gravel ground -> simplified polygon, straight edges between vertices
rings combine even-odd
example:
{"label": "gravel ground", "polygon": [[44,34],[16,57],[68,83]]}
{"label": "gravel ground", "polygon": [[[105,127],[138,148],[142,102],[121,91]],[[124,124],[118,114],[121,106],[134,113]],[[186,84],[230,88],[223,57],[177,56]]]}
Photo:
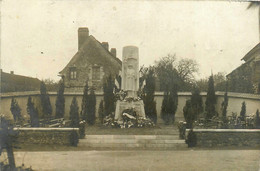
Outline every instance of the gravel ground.
{"label": "gravel ground", "polygon": [[22,165],[23,160],[26,167],[32,166],[33,169],[38,170],[58,170],[79,171],[83,170],[96,171],[110,171],[125,170],[129,171],[132,170],[151,171],[156,170],[163,171],[170,170],[197,171],[195,170],[204,171],[230,171],[235,170],[255,171],[259,170],[260,164],[260,150],[202,150],[200,149],[190,150],[191,149],[183,151],[112,151],[55,151],[27,152],[19,151],[15,152],[16,162],[17,165]]}

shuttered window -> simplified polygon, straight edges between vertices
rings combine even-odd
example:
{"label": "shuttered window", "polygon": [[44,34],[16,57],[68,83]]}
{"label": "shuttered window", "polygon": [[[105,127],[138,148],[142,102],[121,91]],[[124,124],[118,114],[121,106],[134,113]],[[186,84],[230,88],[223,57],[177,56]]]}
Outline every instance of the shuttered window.
{"label": "shuttered window", "polygon": [[93,66],[92,71],[92,79],[95,80],[100,80],[101,76],[100,78],[100,67],[98,66]]}

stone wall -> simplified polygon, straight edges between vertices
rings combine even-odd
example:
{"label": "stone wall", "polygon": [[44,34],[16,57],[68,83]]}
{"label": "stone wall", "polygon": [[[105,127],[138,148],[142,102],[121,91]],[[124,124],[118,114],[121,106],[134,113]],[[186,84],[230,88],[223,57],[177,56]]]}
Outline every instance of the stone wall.
{"label": "stone wall", "polygon": [[14,128],[14,130],[18,131],[18,142],[20,145],[24,144],[28,145],[32,144],[43,145],[70,145],[70,137],[73,131],[75,131],[78,133],[79,128]]}
{"label": "stone wall", "polygon": [[[249,147],[260,147],[260,129],[194,129],[193,131],[195,132],[197,140],[197,147],[226,147],[230,146]],[[188,130],[186,130],[186,135],[188,134]]]}
{"label": "stone wall", "polygon": [[[25,119],[29,117],[26,111],[27,102],[29,94],[31,96],[36,106],[40,109],[40,100],[39,96],[40,92],[17,92],[13,93],[1,93],[1,100],[0,113],[8,117],[9,118],[13,118],[10,110],[11,100],[13,96],[17,101],[22,110],[22,114]],[[260,109],[260,95],[252,94],[232,93],[228,93],[229,99],[229,104],[227,110],[227,115],[231,115],[233,111],[239,115],[241,110],[241,102],[245,101],[247,108],[247,114],[255,113],[257,109]],[[178,106],[175,118],[178,121],[184,119],[183,114],[183,108],[185,105],[186,100],[190,99],[192,93],[188,92],[178,92]],[[69,114],[70,106],[73,97],[76,96],[78,103],[80,112],[81,110],[81,104],[83,93],[79,92],[75,93],[76,92],[65,92],[64,97],[65,95],[65,118],[69,118]],[[155,95],[156,106],[158,119],[158,122],[162,122],[160,115],[161,111],[161,106],[163,98],[163,92],[156,92]],[[221,104],[224,98],[224,92],[216,92],[217,97],[217,101],[216,108],[217,112],[221,114]],[[50,98],[51,103],[53,111],[53,115],[55,115],[55,110],[56,110],[55,106],[56,96],[57,96],[56,92],[49,92]],[[103,99],[103,92],[96,92],[96,116],[98,116],[98,109],[100,101]],[[202,92],[201,94],[203,98],[203,106],[205,109],[206,92]]]}

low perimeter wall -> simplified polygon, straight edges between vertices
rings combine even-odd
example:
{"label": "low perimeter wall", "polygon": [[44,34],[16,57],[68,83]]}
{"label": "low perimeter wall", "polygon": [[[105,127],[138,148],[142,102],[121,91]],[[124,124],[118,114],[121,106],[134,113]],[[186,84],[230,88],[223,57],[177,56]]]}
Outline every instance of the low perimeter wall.
{"label": "low perimeter wall", "polygon": [[15,131],[18,131],[18,143],[20,144],[24,144],[28,145],[32,144],[43,145],[70,145],[70,137],[73,132],[76,131],[77,135],[79,130],[78,128],[14,128]]}
{"label": "low perimeter wall", "polygon": [[[260,147],[260,129],[193,129],[196,135],[197,141],[197,147],[225,147],[229,146],[250,147]],[[187,128],[186,130],[186,134],[187,136],[189,130]]]}
{"label": "low perimeter wall", "polygon": [[[28,96],[31,96],[33,101],[35,105],[38,109],[41,116],[40,94],[39,90],[34,92],[18,92],[4,93],[0,94],[0,114],[4,114],[7,118],[11,119],[13,118],[10,109],[11,103],[11,99],[14,98],[16,99],[21,109],[22,116],[27,119],[29,119],[29,114],[28,116],[26,108],[27,106]],[[246,106],[246,111],[247,115],[255,113],[258,108],[260,111],[260,95],[254,94],[233,93],[229,92],[228,95],[229,102],[228,103],[227,114],[228,116],[232,115],[232,112],[240,113],[241,109],[241,103],[245,100]],[[77,99],[79,107],[79,111],[81,111],[81,105],[83,94],[83,92],[64,92],[65,102],[65,118],[68,119],[69,117],[70,106],[74,95]],[[183,108],[187,100],[191,98],[191,92],[178,92],[178,105],[177,110],[175,116],[176,121],[184,120],[183,112]],[[163,92],[155,92],[155,97],[157,113],[159,123],[162,122],[161,117],[161,107],[163,99]],[[217,100],[216,107],[216,111],[221,115],[221,105],[224,99],[224,92],[216,92]],[[50,100],[52,107],[52,114],[54,117],[56,108],[55,104],[57,96],[57,92],[49,92]],[[96,115],[98,118],[98,109],[100,102],[103,98],[103,92],[96,92]],[[203,103],[203,108],[205,108],[206,92],[201,92]]]}

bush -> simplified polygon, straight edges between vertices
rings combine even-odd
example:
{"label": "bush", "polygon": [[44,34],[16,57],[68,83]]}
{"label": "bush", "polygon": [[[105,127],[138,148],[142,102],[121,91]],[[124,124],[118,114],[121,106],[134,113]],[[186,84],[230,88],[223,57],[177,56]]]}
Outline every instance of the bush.
{"label": "bush", "polygon": [[209,79],[208,84],[208,88],[206,100],[205,105],[207,106],[205,107],[206,113],[206,119],[210,119],[215,116],[216,116],[215,106],[216,102],[216,98],[214,85],[214,81],[213,76],[210,76]]}
{"label": "bush", "polygon": [[222,113],[222,120],[225,125],[227,122],[227,114],[228,100],[227,92],[225,92],[224,96],[224,100],[221,105]]}
{"label": "bush", "polygon": [[15,123],[17,121],[21,121],[22,120],[21,109],[19,106],[19,105],[16,100],[17,99],[12,98],[11,103],[11,105],[10,109],[13,116]]}
{"label": "bush", "polygon": [[143,97],[145,113],[148,118],[150,118],[155,124],[157,121],[156,103],[154,100],[155,84],[155,78],[154,74],[155,74],[153,69],[151,68],[149,68],[145,80],[146,80],[146,84],[144,88],[144,93]]}
{"label": "bush", "polygon": [[30,96],[28,97],[27,108],[27,112],[30,117],[30,121],[31,127],[39,127],[39,119],[38,112],[37,108],[34,107],[34,102],[33,104],[32,100]]}
{"label": "bush", "polygon": [[44,118],[49,119],[51,117],[52,113],[52,107],[50,102],[49,95],[48,96],[47,91],[45,83],[42,80],[40,88],[40,96],[42,108],[42,113],[43,111]]}
{"label": "bush", "polygon": [[185,142],[186,142],[187,145],[188,143],[188,147],[195,147],[197,143],[197,138],[195,132],[191,129],[188,133],[188,134],[187,138]]}
{"label": "bush", "polygon": [[113,91],[115,86],[114,80],[113,79],[111,75],[105,80],[103,87],[104,95],[104,110],[105,116],[107,116],[113,112],[115,111],[115,95]]}
{"label": "bush", "polygon": [[191,104],[195,115],[195,119],[198,119],[198,116],[201,115],[199,114],[203,112],[203,105],[202,96],[200,94],[200,90],[197,88],[195,88],[192,92],[191,100]]}
{"label": "bush", "polygon": [[55,102],[56,108],[56,116],[54,117],[58,118],[62,118],[64,117],[65,107],[64,89],[64,87],[65,89],[64,84],[62,80],[59,85],[59,89],[57,93],[56,104]]}
{"label": "bush", "polygon": [[89,98],[88,93],[89,89],[88,84],[88,82],[86,82],[84,89],[82,101],[81,106],[81,119],[86,121],[87,119],[87,110]]}
{"label": "bush", "polygon": [[185,120],[187,123],[187,128],[191,129],[192,127],[193,122],[194,122],[196,117],[196,113],[194,112],[196,112],[193,108],[191,102],[191,100],[188,100],[187,99],[186,104],[183,109],[183,112]]}
{"label": "bush", "polygon": [[88,120],[86,120],[89,125],[94,125],[95,121],[95,117],[96,103],[96,98],[94,90],[93,89],[90,91],[87,107],[87,117],[86,119]]}
{"label": "bush", "polygon": [[70,118],[71,122],[70,126],[74,128],[79,128],[79,109],[77,101],[75,96],[74,95],[70,108]]}
{"label": "bush", "polygon": [[166,91],[164,92],[164,96],[161,109],[161,113],[162,118],[166,124],[174,123],[176,110],[177,110],[178,103],[177,86],[176,84],[172,85],[171,86],[170,91]]}
{"label": "bush", "polygon": [[[95,118],[96,102],[96,98],[95,93],[93,89],[88,87],[88,84],[87,81],[84,90],[84,92],[82,102],[82,109],[81,114],[82,120],[85,120],[89,125],[93,125],[95,122]],[[90,94],[89,92],[90,90]]]}
{"label": "bush", "polygon": [[241,120],[241,121],[245,121],[246,113],[246,103],[244,102],[243,101],[240,114]]}
{"label": "bush", "polygon": [[102,123],[103,125],[103,120],[105,116],[104,113],[104,107],[103,100],[101,100],[99,106],[98,113],[101,125]]}

